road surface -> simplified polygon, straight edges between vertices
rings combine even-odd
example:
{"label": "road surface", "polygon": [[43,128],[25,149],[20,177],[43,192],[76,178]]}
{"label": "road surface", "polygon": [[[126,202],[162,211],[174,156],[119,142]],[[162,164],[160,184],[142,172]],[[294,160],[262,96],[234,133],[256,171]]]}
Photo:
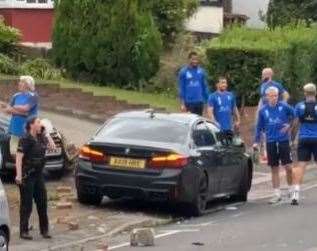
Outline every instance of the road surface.
{"label": "road surface", "polygon": [[[45,118],[50,120],[56,128],[62,132],[68,141],[68,143],[72,143],[79,147],[88,141],[94,134],[101,125],[100,124],[81,119],[74,117],[61,114],[53,113],[54,112],[40,111],[40,118]],[[0,121],[5,121],[4,124],[10,117],[2,113],[0,113]]]}
{"label": "road surface", "polygon": [[267,199],[255,200],[243,205],[228,206],[225,210],[181,223],[162,228],[156,229],[156,247],[150,247],[130,248],[127,243],[112,245],[111,250],[126,251],[130,250],[137,251],[197,251],[210,251],[214,250],[221,251],[294,251],[317,251],[317,237],[316,239],[317,225],[316,213],[317,205],[317,188],[316,179],[317,171],[314,169],[310,175],[311,181],[305,187],[304,198],[300,206],[290,206],[286,199],[281,203],[277,205],[268,205]]}

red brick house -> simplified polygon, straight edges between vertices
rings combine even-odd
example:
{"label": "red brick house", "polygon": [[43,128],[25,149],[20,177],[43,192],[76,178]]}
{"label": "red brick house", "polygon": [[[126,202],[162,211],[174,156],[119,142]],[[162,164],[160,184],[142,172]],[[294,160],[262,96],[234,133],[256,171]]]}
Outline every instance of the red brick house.
{"label": "red brick house", "polygon": [[27,46],[38,47],[44,47],[49,48],[52,46],[51,39],[53,26],[54,8],[54,0],[0,0],[0,15],[4,18],[4,22],[8,25],[16,28],[20,30],[22,34],[22,44]]}

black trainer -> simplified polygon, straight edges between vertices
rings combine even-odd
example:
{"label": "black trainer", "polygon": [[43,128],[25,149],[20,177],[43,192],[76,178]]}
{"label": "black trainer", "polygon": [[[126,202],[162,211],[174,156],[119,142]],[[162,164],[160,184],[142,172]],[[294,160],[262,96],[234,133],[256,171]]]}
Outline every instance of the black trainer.
{"label": "black trainer", "polygon": [[21,233],[20,236],[21,239],[28,240],[33,240],[33,237],[28,233]]}
{"label": "black trainer", "polygon": [[52,239],[52,237],[49,233],[45,233],[41,235],[43,236],[42,237],[45,239]]}
{"label": "black trainer", "polygon": [[299,204],[298,200],[296,199],[292,199],[291,204],[291,205],[298,206]]}

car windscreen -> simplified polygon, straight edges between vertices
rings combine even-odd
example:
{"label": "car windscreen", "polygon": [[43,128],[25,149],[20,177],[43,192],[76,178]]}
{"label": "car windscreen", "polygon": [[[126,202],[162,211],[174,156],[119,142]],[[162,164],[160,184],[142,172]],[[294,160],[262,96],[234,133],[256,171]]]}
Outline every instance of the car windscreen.
{"label": "car windscreen", "polygon": [[110,139],[135,140],[169,143],[183,144],[186,142],[189,131],[189,126],[185,124],[173,121],[164,120],[160,119],[142,118],[115,118],[107,123],[96,135],[99,139]]}

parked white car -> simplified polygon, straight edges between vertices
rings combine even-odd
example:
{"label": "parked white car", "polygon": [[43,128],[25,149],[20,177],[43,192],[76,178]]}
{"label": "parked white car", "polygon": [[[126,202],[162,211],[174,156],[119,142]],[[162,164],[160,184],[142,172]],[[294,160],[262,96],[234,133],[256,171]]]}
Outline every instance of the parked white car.
{"label": "parked white car", "polygon": [[[1,181],[0,182],[0,251],[6,251],[10,250],[8,249],[10,238],[10,228],[9,211],[7,198],[5,190]],[[2,157],[1,155],[0,161],[2,162]]]}

